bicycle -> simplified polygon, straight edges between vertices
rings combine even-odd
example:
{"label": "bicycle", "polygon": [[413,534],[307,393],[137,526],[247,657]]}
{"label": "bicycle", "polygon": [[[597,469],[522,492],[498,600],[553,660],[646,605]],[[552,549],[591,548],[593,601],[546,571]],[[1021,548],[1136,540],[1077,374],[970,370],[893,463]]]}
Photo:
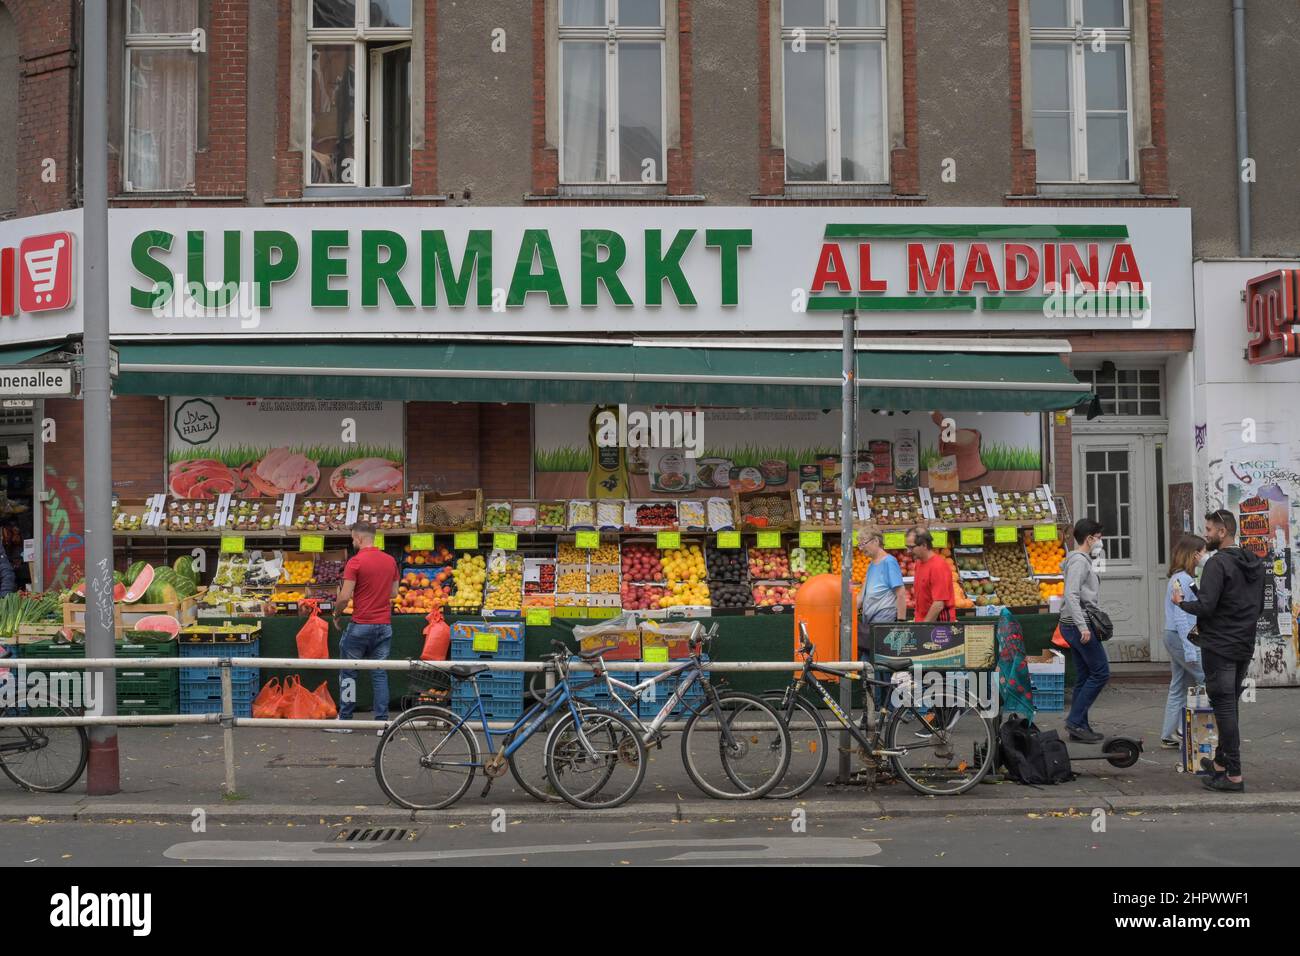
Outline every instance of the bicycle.
{"label": "bicycle", "polygon": [[[85,726],[0,726],[0,770],[17,785],[31,792],[55,793],[67,790],[82,776],[88,759],[88,736]],[[0,717],[83,717],[82,709],[66,706],[32,707],[0,704]],[[0,701],[23,692],[8,668],[0,668]]]}
{"label": "bicycle", "polygon": [[[704,698],[690,705],[682,735],[682,758],[686,770],[693,783],[706,794],[717,799],[759,799],[779,785],[787,772],[791,755],[790,735],[780,714],[760,697],[736,691],[718,691],[706,676],[700,655],[718,633],[716,623],[705,636],[693,635],[687,640],[691,657],[636,684],[625,683],[598,666],[597,677],[603,677],[612,700],[625,710],[640,730],[644,744],[660,747],[668,735],[662,729],[679,702],[684,702],[691,688],[698,683]],[[649,724],[642,720],[635,705],[661,682],[676,678],[676,687]],[[726,780],[715,782],[705,776],[712,776],[719,767]],[[631,694],[631,705],[618,693],[619,689]]]}
{"label": "bicycle", "polygon": [[[491,730],[476,678],[491,669],[481,664],[457,664],[449,669],[454,679],[471,682],[476,700],[463,717],[442,706],[417,706],[406,711],[386,729],[378,745],[375,760],[376,777],[382,790],[397,805],[414,810],[436,810],[451,806],[468,791],[476,771],[481,769],[487,780],[480,796],[486,797],[494,780],[510,769],[516,780],[533,796],[546,800],[520,771],[513,758],[526,741],[543,728],[548,730],[544,759],[548,780],[555,793],[575,807],[586,809],[618,807],[634,795],[645,775],[646,750],[635,728],[617,714],[581,705],[572,692],[588,684],[572,687],[568,679],[568,647],[555,640],[557,652],[546,657],[560,674],[559,683],[504,732]],[[615,773],[624,768],[630,770],[630,781],[610,797],[603,796]],[[478,716],[490,758],[481,760],[478,740],[467,725]],[[505,737],[501,748],[494,747],[494,737]],[[411,780],[416,780],[409,795],[405,789]]]}
{"label": "bicycle", "polygon": [[[791,780],[772,790],[773,797],[792,798],[804,793],[818,781],[825,768],[829,750],[829,731],[817,708],[802,696],[805,686],[817,692],[826,707],[857,744],[857,752],[869,765],[865,770],[871,783],[883,772],[888,772],[924,795],[949,796],[965,793],[977,785],[991,768],[995,752],[993,724],[963,697],[947,698],[943,706],[919,707],[906,697],[890,712],[888,704],[894,682],[865,676],[857,669],[841,669],[814,663],[814,649],[802,622],[800,626],[800,653],[803,659],[802,673],[782,691],[768,692],[763,698],[775,704],[788,728],[799,714],[797,729],[792,733],[794,755],[807,757]],[[823,684],[817,680],[816,673],[834,675],[887,691],[877,706],[875,728],[865,727],[871,701],[864,701],[863,726],[855,726]],[[885,669],[904,670],[906,664]]]}

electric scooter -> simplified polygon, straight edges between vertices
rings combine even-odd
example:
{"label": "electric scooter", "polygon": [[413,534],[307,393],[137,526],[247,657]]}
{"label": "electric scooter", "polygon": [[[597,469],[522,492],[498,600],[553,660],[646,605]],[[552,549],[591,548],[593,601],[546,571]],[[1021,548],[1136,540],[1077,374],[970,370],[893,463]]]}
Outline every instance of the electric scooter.
{"label": "electric scooter", "polygon": [[[1071,763],[1093,760],[1105,760],[1115,767],[1122,769],[1130,767],[1136,764],[1143,749],[1143,740],[1125,735],[1115,735],[1106,737],[1096,744],[1089,744],[1068,739],[1068,731],[1064,736]],[[1094,748],[1098,748],[1096,752],[1080,754],[1075,750],[1079,747],[1088,748],[1089,752]]]}

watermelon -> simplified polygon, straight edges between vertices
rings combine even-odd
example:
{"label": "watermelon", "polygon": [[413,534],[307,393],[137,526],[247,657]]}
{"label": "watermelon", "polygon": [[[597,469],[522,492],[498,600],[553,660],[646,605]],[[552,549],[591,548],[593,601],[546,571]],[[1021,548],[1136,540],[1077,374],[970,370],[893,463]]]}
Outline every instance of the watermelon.
{"label": "watermelon", "polygon": [[75,586],[74,592],[76,596],[84,600],[85,597],[86,583],[84,579]]}
{"label": "watermelon", "polygon": [[192,557],[187,556],[183,556],[176,559],[173,565],[173,569],[177,574],[186,579],[192,584],[197,586],[198,582],[198,576],[196,571],[194,570]]}
{"label": "watermelon", "polygon": [[113,596],[115,602],[122,601],[126,593],[127,589],[126,585],[120,582],[115,582]]}
{"label": "watermelon", "polygon": [[131,564],[127,570],[124,577],[125,582],[129,584],[134,581],[148,563],[142,560]]}
{"label": "watermelon", "polygon": [[180,633],[181,626],[177,619],[168,615],[151,615],[138,620],[134,625],[134,631],[164,632],[174,638]]}
{"label": "watermelon", "polygon": [[132,580],[132,582],[124,594],[123,599],[126,603],[136,603],[143,597],[150,588],[154,579],[154,569],[146,563]]}

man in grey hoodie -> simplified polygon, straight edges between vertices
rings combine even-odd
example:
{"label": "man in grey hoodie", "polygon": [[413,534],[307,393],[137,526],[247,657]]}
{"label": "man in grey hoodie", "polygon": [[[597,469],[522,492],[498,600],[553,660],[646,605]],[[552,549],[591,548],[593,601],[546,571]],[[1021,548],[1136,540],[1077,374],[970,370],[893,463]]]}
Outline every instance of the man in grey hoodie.
{"label": "man in grey hoodie", "polygon": [[1202,781],[1207,788],[1227,792],[1244,792],[1240,754],[1239,700],[1256,644],[1257,624],[1264,605],[1264,563],[1253,553],[1236,547],[1237,523],[1234,515],[1224,508],[1207,514],[1205,536],[1211,557],[1204,566],[1197,594],[1185,595],[1176,588],[1172,601],[1197,618],[1197,629],[1189,639],[1201,649],[1208,697],[1214,710],[1218,731],[1218,746],[1214,759],[1202,758],[1202,768],[1210,773]]}

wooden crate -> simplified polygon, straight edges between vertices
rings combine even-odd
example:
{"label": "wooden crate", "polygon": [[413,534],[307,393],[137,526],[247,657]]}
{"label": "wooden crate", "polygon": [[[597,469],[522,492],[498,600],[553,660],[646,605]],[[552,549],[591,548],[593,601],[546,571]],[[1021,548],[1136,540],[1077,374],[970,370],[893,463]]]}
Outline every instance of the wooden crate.
{"label": "wooden crate", "polygon": [[[799,527],[799,511],[795,490],[786,491],[768,491],[738,492],[733,494],[733,511],[738,522],[738,529],[747,532],[766,530],[793,531]],[[775,497],[785,499],[789,510],[789,517],[784,521],[770,521],[762,526],[751,522],[747,516],[755,501]]]}
{"label": "wooden crate", "polygon": [[[175,603],[151,604],[134,604],[118,603],[114,605],[115,625],[121,629],[133,629],[136,623],[143,618],[152,615],[167,615],[176,618],[182,626],[194,623],[197,619],[199,601],[203,588],[194,594]],[[84,632],[85,624],[86,603],[66,602],[63,607],[65,629]]]}
{"label": "wooden crate", "polygon": [[378,531],[390,533],[409,532],[416,526],[410,521],[411,503],[411,496],[398,493],[363,493],[359,498],[358,521],[374,525]]}
{"label": "wooden crate", "polygon": [[[418,529],[423,532],[449,532],[479,530],[483,519],[483,498],[481,489],[469,489],[455,492],[420,492],[420,511]],[[438,508],[444,513],[438,515]]]}

